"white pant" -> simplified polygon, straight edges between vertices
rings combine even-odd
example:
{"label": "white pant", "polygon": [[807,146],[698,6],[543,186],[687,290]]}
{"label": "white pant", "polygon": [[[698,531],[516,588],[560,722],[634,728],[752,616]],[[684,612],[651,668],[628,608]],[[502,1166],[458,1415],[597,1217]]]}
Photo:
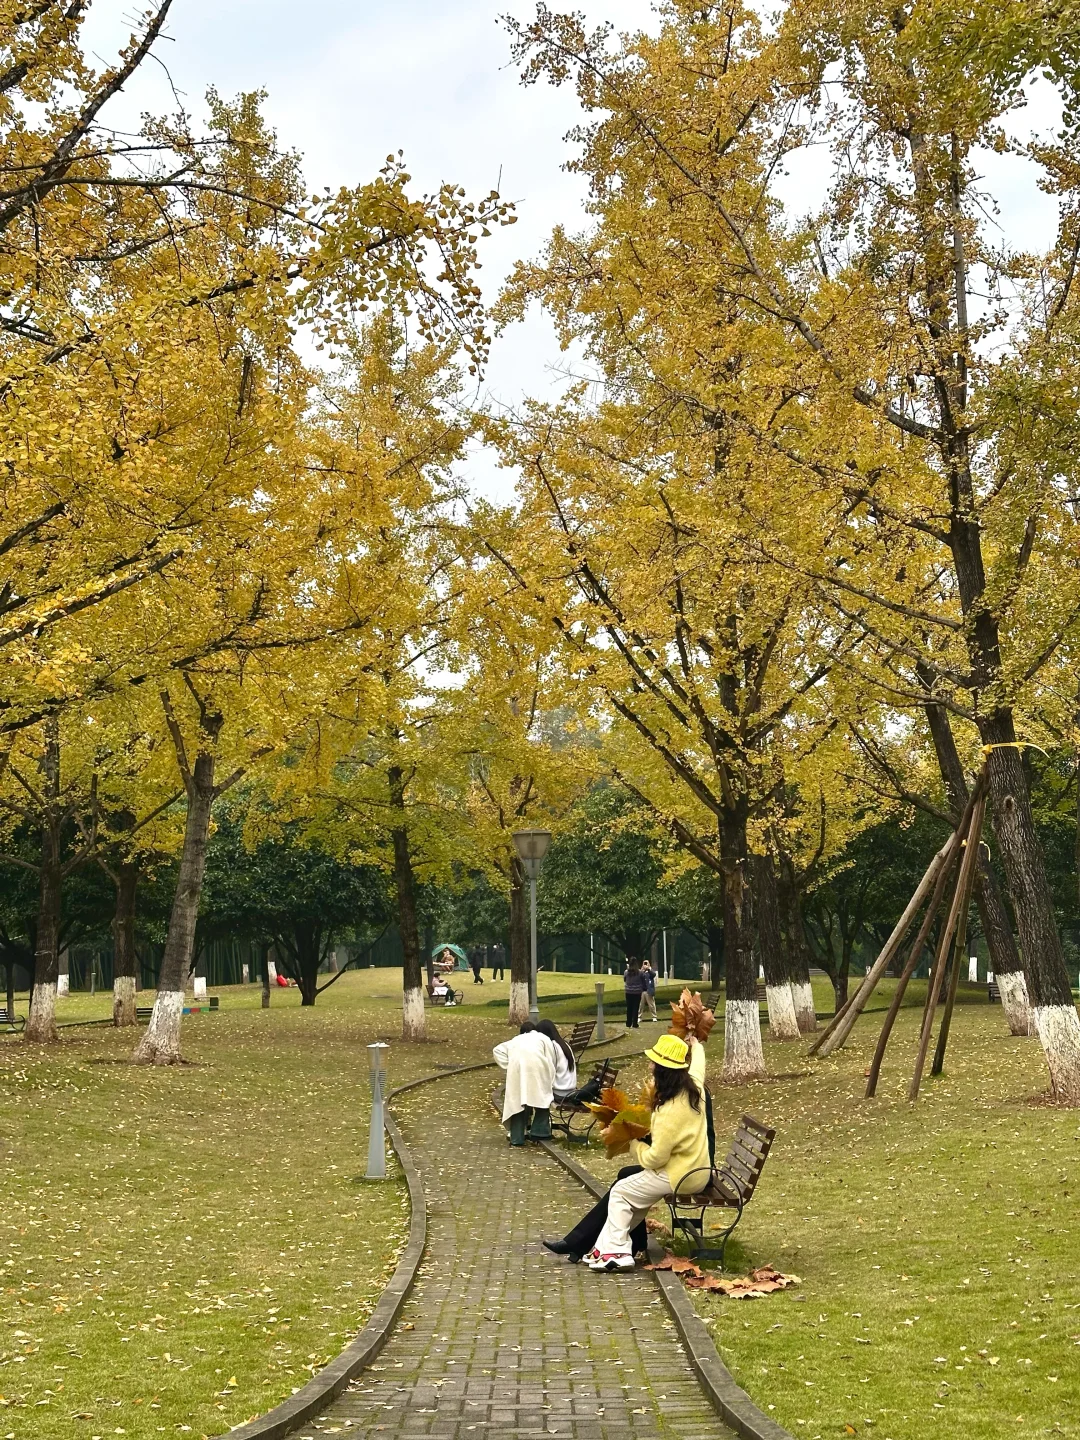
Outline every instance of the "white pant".
{"label": "white pant", "polygon": [[646,991],[642,996],[642,1010],[650,1013],[654,1020],[657,1018],[657,1011],[655,997]]}
{"label": "white pant", "polygon": [[630,1232],[644,1217],[655,1203],[672,1193],[672,1188],[665,1171],[644,1171],[616,1182],[610,1191],[607,1221],[597,1240],[596,1247],[600,1254],[631,1254]]}

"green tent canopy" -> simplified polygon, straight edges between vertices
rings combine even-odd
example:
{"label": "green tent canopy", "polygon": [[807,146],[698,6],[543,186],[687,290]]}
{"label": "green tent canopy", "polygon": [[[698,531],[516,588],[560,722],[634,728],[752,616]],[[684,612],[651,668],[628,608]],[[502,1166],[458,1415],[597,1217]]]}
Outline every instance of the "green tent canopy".
{"label": "green tent canopy", "polygon": [[459,970],[469,970],[469,963],[465,952],[459,945],[448,943],[442,943],[433,947],[432,954],[433,959],[437,958],[445,951],[450,951],[455,958],[456,964],[455,968]]}

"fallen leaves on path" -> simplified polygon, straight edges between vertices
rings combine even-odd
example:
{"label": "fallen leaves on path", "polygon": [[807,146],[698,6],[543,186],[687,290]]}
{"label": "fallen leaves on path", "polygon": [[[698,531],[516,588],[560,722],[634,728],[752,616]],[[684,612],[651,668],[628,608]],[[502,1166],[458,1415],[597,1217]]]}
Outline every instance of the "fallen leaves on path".
{"label": "fallen leaves on path", "polygon": [[737,1299],[763,1298],[767,1293],[792,1287],[801,1283],[799,1276],[780,1272],[770,1265],[757,1268],[745,1276],[724,1277],[703,1270],[692,1261],[684,1257],[667,1254],[662,1261],[644,1268],[651,1270],[668,1270],[681,1276],[688,1288],[719,1292]]}

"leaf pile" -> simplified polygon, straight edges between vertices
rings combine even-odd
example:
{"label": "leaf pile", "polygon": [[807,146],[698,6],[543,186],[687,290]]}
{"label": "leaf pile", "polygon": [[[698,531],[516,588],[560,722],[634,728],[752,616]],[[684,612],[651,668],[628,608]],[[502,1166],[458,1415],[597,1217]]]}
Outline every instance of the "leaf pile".
{"label": "leaf pile", "polygon": [[725,1277],[704,1271],[692,1261],[684,1257],[667,1254],[661,1262],[644,1267],[650,1270],[669,1270],[681,1276],[687,1288],[719,1292],[737,1299],[763,1298],[768,1293],[801,1284],[800,1277],[779,1272],[772,1266],[765,1266],[754,1269],[746,1276]]}
{"label": "leaf pile", "polygon": [[599,1102],[587,1103],[586,1107],[601,1120],[603,1127],[601,1133],[609,1158],[628,1152],[630,1140],[643,1138],[651,1130],[651,1089],[643,1087],[638,1102],[632,1102],[625,1092],[612,1088],[603,1091]]}
{"label": "leaf pile", "polygon": [[672,1020],[669,1032],[683,1039],[692,1036],[702,1043],[706,1041],[715,1024],[715,1015],[711,1009],[706,1009],[698,993],[684,987],[678,1004],[672,1004]]}

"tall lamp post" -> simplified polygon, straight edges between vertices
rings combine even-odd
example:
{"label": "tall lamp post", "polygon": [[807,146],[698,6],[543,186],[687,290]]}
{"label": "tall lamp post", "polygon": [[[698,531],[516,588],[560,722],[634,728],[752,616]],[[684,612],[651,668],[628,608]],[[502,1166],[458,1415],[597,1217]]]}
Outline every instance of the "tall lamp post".
{"label": "tall lamp post", "polygon": [[514,832],[512,837],[517,853],[530,884],[530,930],[531,950],[529,1019],[535,1023],[539,1018],[537,995],[537,883],[542,865],[551,841],[551,832],[541,829],[526,829]]}

